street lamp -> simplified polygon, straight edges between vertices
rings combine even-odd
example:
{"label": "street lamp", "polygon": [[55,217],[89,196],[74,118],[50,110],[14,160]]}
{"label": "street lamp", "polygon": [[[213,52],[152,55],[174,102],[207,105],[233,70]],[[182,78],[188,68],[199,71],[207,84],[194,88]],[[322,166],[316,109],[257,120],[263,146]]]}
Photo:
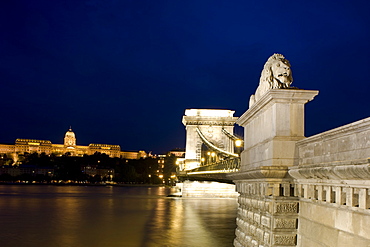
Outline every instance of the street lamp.
{"label": "street lamp", "polygon": [[244,141],[240,139],[236,139],[235,142],[236,151],[240,156],[241,150],[242,152],[241,148],[243,147],[244,143]]}
{"label": "street lamp", "polygon": [[215,161],[215,154],[216,156],[215,152],[212,152],[211,155],[212,158],[211,159],[213,164]]}
{"label": "street lamp", "polygon": [[235,146],[237,147],[241,147],[243,145],[243,141],[241,139],[237,139],[236,141],[235,139]]}

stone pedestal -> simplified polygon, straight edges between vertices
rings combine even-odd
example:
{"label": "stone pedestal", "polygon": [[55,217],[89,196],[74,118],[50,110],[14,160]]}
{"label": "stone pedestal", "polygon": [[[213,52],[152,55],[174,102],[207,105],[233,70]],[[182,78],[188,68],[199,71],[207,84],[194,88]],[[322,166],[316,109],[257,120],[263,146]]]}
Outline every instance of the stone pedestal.
{"label": "stone pedestal", "polygon": [[244,128],[244,149],[241,155],[241,167],[239,172],[228,176],[235,182],[237,190],[240,194],[238,201],[239,205],[236,234],[234,245],[238,247],[255,246],[296,246],[297,238],[297,223],[299,207],[299,200],[294,195],[294,185],[293,180],[288,173],[288,168],[293,166],[295,155],[295,143],[304,138],[304,104],[311,100],[317,95],[318,91],[287,89],[272,89],[267,92],[248,110],[238,119],[237,123]]}

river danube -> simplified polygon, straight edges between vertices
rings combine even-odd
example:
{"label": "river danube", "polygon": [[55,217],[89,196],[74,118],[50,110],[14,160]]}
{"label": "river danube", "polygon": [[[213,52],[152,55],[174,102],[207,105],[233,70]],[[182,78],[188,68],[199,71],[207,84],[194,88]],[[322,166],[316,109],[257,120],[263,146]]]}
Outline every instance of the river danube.
{"label": "river danube", "polygon": [[51,246],[64,247],[196,247],[224,247],[233,246],[234,233],[236,226],[237,203],[236,199],[175,198],[166,196],[171,193],[172,189],[164,187],[128,187],[76,186],[20,185],[0,185],[0,247],[47,247]]}

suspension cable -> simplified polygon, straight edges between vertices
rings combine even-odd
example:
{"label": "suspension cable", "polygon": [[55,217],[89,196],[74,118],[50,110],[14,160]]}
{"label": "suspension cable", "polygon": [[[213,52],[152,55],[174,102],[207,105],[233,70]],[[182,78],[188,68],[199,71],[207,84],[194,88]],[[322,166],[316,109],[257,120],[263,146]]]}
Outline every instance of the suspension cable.
{"label": "suspension cable", "polygon": [[198,134],[202,140],[206,145],[212,149],[228,156],[239,157],[239,155],[234,153],[228,152],[219,148],[212,143],[206,139],[206,138],[202,133],[199,128],[198,126],[196,129],[196,130]]}

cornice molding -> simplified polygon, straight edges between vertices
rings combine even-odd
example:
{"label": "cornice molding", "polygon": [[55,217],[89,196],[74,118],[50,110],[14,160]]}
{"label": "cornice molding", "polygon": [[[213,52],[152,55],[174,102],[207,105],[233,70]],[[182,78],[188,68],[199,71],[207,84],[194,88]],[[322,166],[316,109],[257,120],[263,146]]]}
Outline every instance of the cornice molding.
{"label": "cornice molding", "polygon": [[304,166],[292,167],[289,169],[289,173],[293,178],[298,179],[323,179],[346,180],[370,179],[370,158],[361,160],[357,160],[354,165],[353,163],[345,165],[326,165],[320,164],[320,166],[317,165],[313,166]]}
{"label": "cornice molding", "polygon": [[313,99],[320,91],[313,90],[291,89],[271,89],[264,94],[261,99],[254,103],[236,122],[237,125],[243,126],[248,122],[258,113],[262,111],[262,108],[264,108],[268,105],[274,103],[287,103],[304,104]]}
{"label": "cornice molding", "polygon": [[239,118],[237,117],[211,117],[193,116],[183,116],[183,118],[182,122],[185,126],[192,125],[203,125],[222,126],[233,126],[237,120]]}
{"label": "cornice molding", "polygon": [[187,122],[183,125],[190,126],[188,125],[193,125],[197,126],[199,125],[216,126],[233,126],[235,123],[235,121],[231,122],[223,122],[207,121],[185,121]]}

